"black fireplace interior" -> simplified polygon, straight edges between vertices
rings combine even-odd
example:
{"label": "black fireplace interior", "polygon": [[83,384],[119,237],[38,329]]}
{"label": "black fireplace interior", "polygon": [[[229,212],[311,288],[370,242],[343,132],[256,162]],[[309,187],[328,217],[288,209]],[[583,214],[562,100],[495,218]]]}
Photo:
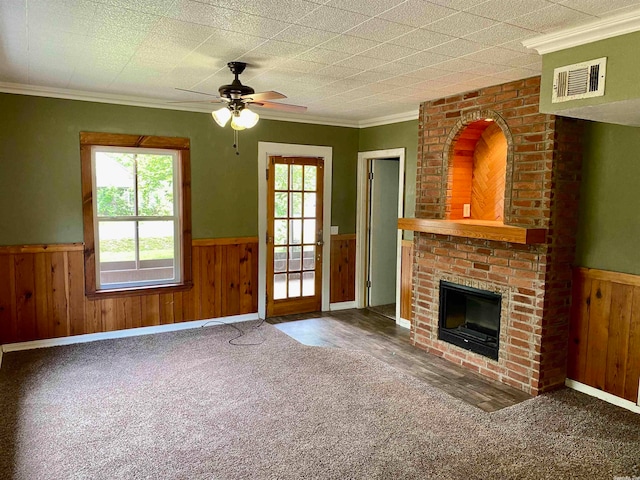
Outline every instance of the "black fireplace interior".
{"label": "black fireplace interior", "polygon": [[438,338],[458,346],[496,360],[498,359],[501,303],[501,295],[491,292],[441,281],[440,286],[440,298],[439,329]]}

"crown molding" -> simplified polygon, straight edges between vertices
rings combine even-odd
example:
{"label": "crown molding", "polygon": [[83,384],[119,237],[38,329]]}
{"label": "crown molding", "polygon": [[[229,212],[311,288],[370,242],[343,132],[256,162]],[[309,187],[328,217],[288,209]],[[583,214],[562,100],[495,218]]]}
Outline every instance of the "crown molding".
{"label": "crown molding", "polygon": [[523,47],[534,49],[541,55],[617,36],[635,32],[640,30],[640,10],[635,10],[631,12],[602,19],[586,24],[577,27],[566,29],[556,32],[535,37],[522,42]]}
{"label": "crown molding", "polygon": [[419,115],[419,110],[412,110],[412,111],[396,114],[389,115],[365,120],[358,122],[358,128],[365,128],[403,122],[418,119]]}
{"label": "crown molding", "polygon": [[[188,106],[177,104],[168,104],[167,100],[142,97],[84,91],[14,83],[0,82],[0,93],[4,93],[55,98],[130,106],[203,113],[211,113],[211,107],[207,105],[199,106]],[[418,110],[415,111],[358,121],[336,118],[305,115],[298,115],[271,111],[259,113],[261,119],[332,126],[355,128],[364,128],[401,122],[418,118]]]}

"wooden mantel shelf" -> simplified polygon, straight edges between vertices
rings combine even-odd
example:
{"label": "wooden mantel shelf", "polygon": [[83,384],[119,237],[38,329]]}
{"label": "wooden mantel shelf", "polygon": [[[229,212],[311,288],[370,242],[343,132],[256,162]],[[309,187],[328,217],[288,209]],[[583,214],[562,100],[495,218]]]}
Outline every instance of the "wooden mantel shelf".
{"label": "wooden mantel shelf", "polygon": [[398,222],[398,228],[402,230],[408,230],[428,233],[508,242],[522,244],[540,244],[546,241],[547,230],[543,228],[528,228],[505,225],[500,222],[494,221],[470,220],[440,220],[434,219],[400,218]]}

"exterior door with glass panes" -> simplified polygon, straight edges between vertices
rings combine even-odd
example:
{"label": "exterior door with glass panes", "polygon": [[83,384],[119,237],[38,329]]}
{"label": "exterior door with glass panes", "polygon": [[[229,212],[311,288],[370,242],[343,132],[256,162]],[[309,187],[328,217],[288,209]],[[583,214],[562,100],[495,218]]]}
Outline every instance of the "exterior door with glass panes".
{"label": "exterior door with glass panes", "polygon": [[273,316],[321,310],[323,224],[323,159],[310,157],[278,157],[269,157],[268,175],[267,222],[267,316]]}

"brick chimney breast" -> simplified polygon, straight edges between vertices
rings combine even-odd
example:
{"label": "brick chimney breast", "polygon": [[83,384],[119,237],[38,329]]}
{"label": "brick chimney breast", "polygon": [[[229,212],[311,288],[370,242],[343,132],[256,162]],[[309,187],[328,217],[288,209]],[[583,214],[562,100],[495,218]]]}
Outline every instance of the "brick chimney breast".
{"label": "brick chimney breast", "polygon": [[[421,232],[415,234],[412,286],[413,292],[411,339],[413,344],[491,378],[513,386],[534,395],[563,385],[565,380],[569,313],[571,302],[571,265],[574,259],[581,166],[581,121],[538,113],[540,77],[534,77],[422,103],[420,109],[416,196],[416,217],[427,219],[459,218],[461,206],[452,201],[454,159],[459,139],[464,136],[467,144],[491,125],[500,129],[506,139],[506,164],[503,168],[503,213],[500,221],[507,225],[531,228],[540,227],[548,229],[545,242],[531,245]],[[498,361],[493,360],[438,339],[439,284],[442,280],[500,293],[502,297],[502,315]]]}

